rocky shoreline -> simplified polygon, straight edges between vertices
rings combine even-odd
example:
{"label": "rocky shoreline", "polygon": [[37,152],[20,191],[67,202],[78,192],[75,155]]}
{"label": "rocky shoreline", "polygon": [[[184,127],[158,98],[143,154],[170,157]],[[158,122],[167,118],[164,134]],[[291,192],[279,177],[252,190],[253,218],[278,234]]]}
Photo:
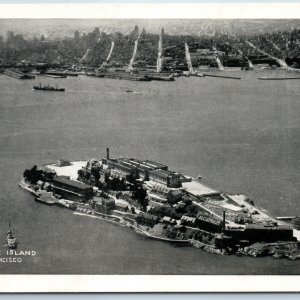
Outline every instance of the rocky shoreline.
{"label": "rocky shoreline", "polygon": [[[55,203],[55,205],[73,210],[73,215],[85,216],[102,220],[119,226],[126,227],[147,238],[155,240],[183,246],[191,246],[214,254],[221,255],[225,255],[234,254],[238,256],[245,256],[258,257],[262,256],[271,255],[277,259],[283,258],[287,258],[291,260],[296,260],[300,259],[300,254],[294,255],[291,253],[278,253],[267,244],[262,247],[254,248],[256,247],[240,247],[236,253],[229,253],[224,249],[219,249],[212,245],[206,244],[198,240],[193,239],[187,239],[183,240],[179,239],[172,239],[165,237],[152,235],[149,231],[148,233],[149,227],[140,225],[135,222],[131,220],[127,220],[119,216],[113,214],[109,215],[93,211],[87,206],[82,205],[75,208],[75,209],[69,205],[71,201],[63,199],[58,199]],[[35,197],[39,197],[41,195],[36,191],[35,191],[31,185],[27,183],[23,177],[19,184],[20,187],[30,193]]]}

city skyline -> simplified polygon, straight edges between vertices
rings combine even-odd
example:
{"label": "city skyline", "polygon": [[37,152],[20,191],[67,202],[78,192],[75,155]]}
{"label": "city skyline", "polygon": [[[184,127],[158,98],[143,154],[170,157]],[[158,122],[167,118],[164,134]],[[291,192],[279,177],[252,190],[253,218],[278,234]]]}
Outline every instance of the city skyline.
{"label": "city skyline", "polygon": [[32,38],[42,34],[49,38],[64,38],[73,36],[75,29],[82,33],[86,33],[92,30],[96,27],[102,32],[109,33],[121,32],[123,34],[128,34],[136,24],[140,29],[145,28],[148,33],[158,34],[161,28],[164,28],[166,34],[175,35],[212,35],[216,32],[223,34],[228,34],[232,35],[239,34],[243,34],[250,35],[262,33],[269,33],[279,31],[290,31],[299,27],[300,21],[296,19],[282,20],[271,19],[267,20],[263,19],[254,19],[250,20],[236,19],[214,19],[190,20],[186,19],[180,20],[171,19],[167,20],[141,19],[49,19],[0,19],[0,35],[5,36],[7,31],[15,31],[15,33],[21,34],[26,38]]}

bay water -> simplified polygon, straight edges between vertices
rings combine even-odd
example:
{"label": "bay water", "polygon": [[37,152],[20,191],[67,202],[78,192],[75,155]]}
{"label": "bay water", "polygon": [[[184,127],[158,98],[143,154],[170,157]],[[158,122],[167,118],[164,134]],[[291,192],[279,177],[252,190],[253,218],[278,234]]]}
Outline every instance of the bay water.
{"label": "bay water", "polygon": [[[182,77],[173,82],[137,82],[79,76],[62,79],[55,79],[38,76],[33,80],[19,80],[0,74],[0,159],[1,163],[0,184],[0,249],[1,257],[5,257],[5,236],[10,218],[15,235],[20,242],[18,250],[35,250],[36,256],[24,256],[21,263],[0,263],[0,274],[199,274],[300,274],[300,262],[272,259],[214,255],[191,247],[176,247],[162,242],[149,240],[127,229],[94,218],[76,215],[71,211],[57,207],[51,207],[35,202],[32,196],[17,186],[25,168],[56,161],[60,159],[81,160],[104,157],[106,147],[110,148],[111,156],[153,160],[168,165],[170,169],[195,177],[201,174],[205,183],[223,192],[247,194],[255,204],[274,216],[300,215],[299,191],[300,165],[300,108],[299,93],[299,80],[273,81],[258,80],[258,76],[292,76],[284,71],[224,71],[221,75],[240,76],[242,80],[212,78]],[[38,83],[56,85],[67,89],[64,93],[33,91],[33,85]]]}

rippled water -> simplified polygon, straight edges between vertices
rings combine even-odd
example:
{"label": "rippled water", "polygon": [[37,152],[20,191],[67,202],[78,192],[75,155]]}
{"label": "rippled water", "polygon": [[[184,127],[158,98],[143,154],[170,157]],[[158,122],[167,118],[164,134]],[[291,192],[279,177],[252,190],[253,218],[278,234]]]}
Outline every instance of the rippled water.
{"label": "rippled water", "polygon": [[[257,205],[274,215],[300,215],[299,193],[300,163],[299,81],[257,81],[258,76],[290,76],[290,74],[266,72],[227,72],[233,76],[242,76],[243,80],[229,80],[213,78],[179,78],[174,82],[136,82],[94,78],[82,76],[64,79],[52,79],[38,76],[35,80],[20,81],[0,74],[0,145],[1,156],[0,234],[3,244],[9,217],[20,242],[18,250],[36,250],[37,256],[23,258],[23,262],[18,264],[0,264],[0,273],[83,274],[300,274],[300,263],[283,260],[277,261],[270,258],[254,258],[215,255],[189,247],[176,247],[160,242],[148,240],[124,228],[99,220],[77,215],[73,215],[71,211],[36,203],[31,196],[16,186],[24,169],[36,164],[51,162],[61,158],[78,160],[105,156],[105,147],[110,146],[112,155],[149,159],[168,164],[170,168],[192,176],[203,175],[204,181],[211,186],[226,192],[241,193],[249,195]],[[31,90],[37,82],[55,84],[66,88],[66,93],[40,92]],[[134,93],[125,93],[128,88]],[[2,246],[1,253],[6,250]]]}

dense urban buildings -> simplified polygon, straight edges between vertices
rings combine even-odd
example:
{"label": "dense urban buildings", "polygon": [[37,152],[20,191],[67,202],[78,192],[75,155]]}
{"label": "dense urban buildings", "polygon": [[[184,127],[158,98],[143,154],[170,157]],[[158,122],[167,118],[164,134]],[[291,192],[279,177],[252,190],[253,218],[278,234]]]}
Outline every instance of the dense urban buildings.
{"label": "dense urban buildings", "polygon": [[84,33],[74,30],[73,36],[55,38],[42,35],[29,38],[24,38],[22,34],[8,30],[5,36],[0,35],[0,67],[17,67],[23,69],[35,69],[42,70],[49,67],[62,67],[79,69],[120,70],[134,71],[135,69],[141,71],[145,70],[154,72],[181,71],[187,71],[192,68],[196,69],[200,67],[220,68],[224,67],[248,67],[252,64],[267,64],[271,66],[279,66],[277,59],[284,61],[289,67],[300,68],[299,56],[300,32],[299,26],[290,29],[272,30],[238,33],[228,29],[204,33],[191,35],[185,34],[178,35],[170,34],[165,30],[155,33],[147,32],[147,28],[140,28],[136,25],[131,32],[126,34],[117,31],[111,32],[97,28],[90,32]]}

